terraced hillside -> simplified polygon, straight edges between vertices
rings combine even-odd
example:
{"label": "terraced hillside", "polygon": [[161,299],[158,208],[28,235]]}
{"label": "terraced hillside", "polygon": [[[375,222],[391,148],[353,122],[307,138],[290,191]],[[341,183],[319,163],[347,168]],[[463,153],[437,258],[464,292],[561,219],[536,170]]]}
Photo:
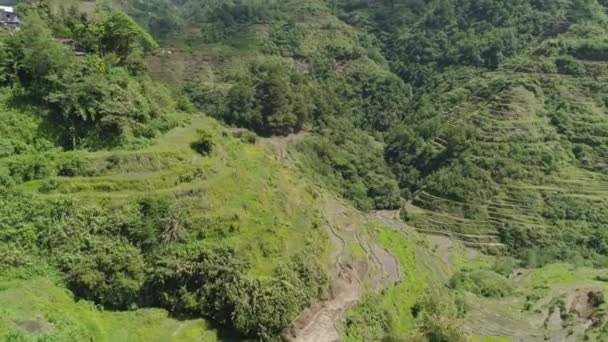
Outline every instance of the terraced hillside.
{"label": "terraced hillside", "polygon": [[[16,182],[8,196],[3,196],[3,203],[15,202],[15,198],[28,198],[29,207],[40,210],[49,205],[66,204],[80,215],[95,215],[97,221],[80,227],[69,212],[55,222],[49,247],[60,249],[65,240],[88,240],[100,234],[110,233],[109,227],[126,230],[115,237],[125,242],[120,236],[124,234],[137,243],[138,249],[147,254],[156,243],[168,245],[190,241],[204,241],[217,246],[225,244],[231,246],[247,264],[246,278],[273,277],[278,267],[304,252],[319,263],[324,263],[327,243],[326,232],[321,229],[321,219],[312,190],[303,183],[296,183],[293,175],[283,170],[267,156],[254,147],[232,137],[230,132],[211,119],[196,116],[188,126],[175,129],[150,147],[142,150],[114,152],[72,152],[24,155],[2,159],[0,163],[5,174]],[[26,232],[28,225],[38,225],[36,216],[24,219],[18,215],[24,208],[5,207],[12,214],[4,216],[8,225],[14,224],[13,241]],[[105,336],[98,330],[82,329],[82,323],[76,318],[72,321],[53,321],[60,337],[63,333],[75,336]],[[1,331],[11,331],[14,319],[35,318],[34,308],[24,311],[5,303]],[[210,155],[197,154],[190,146],[201,128],[210,133],[216,147]],[[139,219],[144,226],[134,229],[133,223],[104,222],[103,217],[108,213],[126,218],[134,211],[147,210]],[[62,274],[50,279],[35,280],[38,272],[29,275],[26,261],[21,271],[8,268],[5,275],[9,280],[14,272],[22,272],[26,279],[43,283],[61,281]],[[72,291],[98,291],[89,287],[85,278],[73,279]],[[38,307],[43,316],[63,320],[62,314],[49,307]],[[54,264],[55,256],[40,258],[32,254],[32,260],[47,260],[42,264]],[[160,219],[164,228],[158,232],[153,231],[156,219]],[[78,249],[58,253],[71,253],[76,258],[79,253]],[[74,261],[63,260],[58,262],[66,267]],[[17,253],[10,246],[6,253]],[[82,271],[71,270],[73,276]],[[137,251],[131,258],[140,258]]]}
{"label": "terraced hillside", "polygon": [[[302,130],[310,132],[297,143],[301,168],[363,209],[398,209],[401,197],[408,199],[411,223],[422,232],[449,234],[492,253],[512,252],[521,258],[542,250],[549,260],[572,260],[580,257],[599,265],[605,250],[598,227],[603,224],[606,152],[604,125],[606,66],[604,62],[606,9],[600,2],[494,3],[485,5],[504,9],[491,15],[471,1],[459,1],[425,5],[404,1],[386,3],[338,2],[333,5],[318,1],[257,4],[247,1],[219,9],[210,4],[197,8],[197,12],[178,29],[190,38],[164,37],[173,49],[148,59],[158,78],[185,84],[184,93],[196,104],[229,124],[248,127],[262,134],[284,134]],[[271,81],[283,84],[286,106],[265,124],[259,121],[264,114],[261,90]],[[274,121],[284,120],[286,111],[297,116],[295,126],[276,128]],[[293,93],[312,99],[312,106],[299,108],[300,102]],[[228,23],[217,19],[216,10],[233,19]],[[450,43],[440,41],[444,34],[452,38]],[[238,11],[248,7],[248,16]]]}
{"label": "terraced hillside", "polygon": [[[24,0],[18,10],[23,17],[23,30],[0,35],[0,340],[243,340],[336,341],[601,340],[607,328],[608,198],[608,86],[608,4],[599,0],[447,0],[435,1],[285,0],[150,0],[90,1]],[[66,43],[78,44],[78,55]]]}
{"label": "terraced hillside", "polygon": [[[597,27],[589,23],[572,25],[567,32],[544,40],[531,52],[494,71],[484,72],[446,90],[438,99],[443,102],[434,109],[436,115],[426,118],[421,113],[408,120],[413,130],[436,127],[423,141],[427,163],[432,165],[428,171],[413,165],[426,175],[411,203],[418,208],[410,208],[413,225],[424,231],[449,231],[472,243],[502,243],[511,251],[548,248],[553,257],[568,259],[574,257],[569,251],[575,250],[587,259],[605,252],[601,227],[606,221],[608,179],[605,175],[606,165],[606,90],[603,84],[607,65],[597,51],[591,57],[585,49],[596,43]],[[397,172],[403,164],[400,160],[400,151],[410,133],[405,130],[395,133],[388,143],[387,156]]]}
{"label": "terraced hillside", "polygon": [[[16,181],[11,193],[29,197],[30,204],[37,207],[46,203],[72,202],[74,207],[97,212],[99,222],[91,222],[90,232],[55,223],[57,239],[82,239],[84,234],[98,234],[104,225],[102,211],[122,213],[135,203],[154,206],[154,201],[167,201],[179,209],[176,216],[164,218],[165,230],[159,232],[158,239],[174,248],[184,241],[203,241],[207,244],[232,246],[248,264],[248,278],[275,277],[277,269],[301,253],[306,253],[327,267],[328,285],[321,298],[295,318],[282,335],[292,341],[332,340],[343,337],[357,340],[365,326],[341,327],[348,309],[367,296],[389,293],[382,305],[390,311],[390,324],[403,335],[415,327],[415,318],[408,312],[401,312],[393,308],[392,300],[404,300],[403,305],[412,306],[422,297],[429,281],[423,274],[425,269],[416,260],[410,239],[417,235],[398,221],[380,219],[360,212],[304,179],[295,182],[296,171],[290,151],[279,148],[281,139],[263,140],[254,145],[232,137],[240,131],[225,128],[211,118],[195,116],[191,122],[173,130],[149,147],[141,150],[113,152],[59,152],[3,158],[0,162],[5,173]],[[217,328],[203,319],[182,320],[170,317],[170,313],[157,307],[126,311],[102,310],[61,287],[67,277],[54,269],[53,257],[25,256],[8,246],[3,251],[3,260],[10,256],[15,264],[0,273],[2,312],[0,327],[6,337],[32,338],[36,336],[51,336],[68,340],[92,338],[96,340],[158,340],[187,341],[203,338],[207,341],[240,338],[224,327]],[[200,129],[210,132],[217,146],[210,155],[201,155],[192,150],[191,141],[196,140]],[[14,236],[26,233],[18,225]],[[85,210],[77,215],[87,215]]]}
{"label": "terraced hillside", "polygon": [[[397,103],[407,97],[408,87],[389,71],[374,46],[358,47],[369,38],[328,14],[326,3],[291,2],[303,11],[287,13],[273,1],[271,8],[253,14],[278,20],[227,31],[233,43],[209,42],[210,37],[191,36],[195,47],[171,46],[151,52],[156,43],[127,15],[104,4],[94,16],[89,2],[73,2],[83,6],[63,8],[57,1],[33,1],[22,8],[29,13],[23,30],[11,36],[11,56],[30,58],[14,65],[19,78],[9,79],[15,89],[3,89],[0,144],[5,148],[0,156],[0,246],[2,314],[0,336],[13,339],[57,338],[61,340],[191,340],[194,336],[209,339],[275,338],[280,334],[292,340],[333,340],[346,335],[342,323],[348,308],[367,296],[376,296],[387,286],[393,298],[404,298],[411,307],[424,295],[426,279],[421,276],[412,292],[401,276],[419,272],[409,242],[396,233],[388,233],[325,188],[347,195],[360,207],[397,207],[399,200],[396,182],[381,157],[381,146],[358,126],[375,125],[372,106],[344,122],[363,134],[349,139],[348,163],[355,168],[354,192],[340,186],[351,182],[352,174],[319,176],[318,169],[308,172],[277,137],[262,140],[251,131],[225,127],[217,121],[196,113],[195,105],[228,122],[252,128],[262,135],[309,130],[283,139],[308,140],[327,146],[341,137],[319,137],[311,131],[317,115],[326,115],[338,109],[342,113],[366,103],[340,86],[359,79],[394,92]],[[277,105],[286,91],[288,103],[279,110],[263,111],[261,125],[237,121],[238,108],[229,111],[221,105],[238,106],[241,96],[236,90],[259,82],[259,104],[274,103],[260,97],[277,95]],[[300,76],[327,68],[329,78],[339,74],[337,90],[348,102],[345,108],[321,110],[307,102],[323,92],[320,82]],[[403,337],[416,329],[415,316],[393,310],[388,299],[382,305],[391,312],[391,324]],[[76,58],[54,38],[70,36],[86,44],[87,57]],[[171,85],[167,75],[175,76],[172,92],[149,78],[147,69]],[[19,96],[36,91],[38,102],[31,104]],[[62,58],[31,59],[49,50]],[[336,163],[345,164],[339,148],[331,150]],[[394,97],[377,95],[374,106],[380,106]],[[278,162],[261,152],[276,148]],[[31,71],[47,65],[48,78]],[[198,21],[194,24],[212,27],[219,24]],[[39,31],[45,36],[30,45]],[[356,147],[372,143],[372,151]],[[227,9],[239,14],[240,4]],[[298,48],[293,50],[291,38],[298,40]],[[71,63],[46,65],[64,59]],[[172,66],[163,74],[160,65]],[[36,75],[40,86],[31,86]],[[392,243],[397,237],[404,245]]]}
{"label": "terraced hillside", "polygon": [[[179,203],[180,215],[187,215],[192,225],[213,222],[213,227],[205,231],[189,232],[194,236],[214,237],[221,239],[227,229],[240,232],[235,238],[245,243],[251,256],[260,262],[254,270],[263,273],[282,261],[279,257],[265,258],[261,249],[266,248],[268,253],[296,253],[304,246],[299,242],[309,239],[313,242],[322,237],[310,230],[318,219],[309,190],[296,186],[293,179],[279,170],[278,166],[268,163],[265,156],[254,148],[230,137],[230,133],[210,119],[196,118],[186,127],[176,129],[148,149],[124,152],[68,153],[20,157],[5,159],[1,162],[13,177],[21,177],[22,182],[17,188],[34,194],[35,198],[46,200],[57,200],[67,196],[79,202],[96,202],[110,200],[117,206],[127,200],[150,196],[173,196]],[[213,138],[218,147],[211,156],[200,156],[189,145],[195,140],[199,128],[213,130]],[[28,180],[28,166],[33,168],[45,158],[49,158],[48,169]],[[256,216],[248,216],[247,212],[256,212]],[[280,231],[274,231],[269,227],[274,227]]]}

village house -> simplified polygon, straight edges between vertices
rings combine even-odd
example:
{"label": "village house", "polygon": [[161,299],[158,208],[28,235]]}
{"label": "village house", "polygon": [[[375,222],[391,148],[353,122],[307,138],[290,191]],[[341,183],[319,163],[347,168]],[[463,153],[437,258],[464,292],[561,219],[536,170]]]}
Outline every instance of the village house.
{"label": "village house", "polygon": [[0,28],[7,29],[18,29],[20,26],[20,21],[14,10],[14,8],[9,6],[0,6]]}

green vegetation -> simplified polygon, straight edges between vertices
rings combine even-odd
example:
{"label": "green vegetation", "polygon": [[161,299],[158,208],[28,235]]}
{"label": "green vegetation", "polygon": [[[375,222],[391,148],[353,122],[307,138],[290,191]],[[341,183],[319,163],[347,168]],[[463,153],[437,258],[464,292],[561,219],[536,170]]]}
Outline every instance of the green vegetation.
{"label": "green vegetation", "polygon": [[[362,299],[346,313],[341,332],[344,340],[401,340],[456,341],[468,339],[464,327],[482,334],[487,311],[510,318],[500,323],[513,330],[510,313],[517,311],[530,320],[543,313],[543,333],[595,337],[605,334],[602,267],[608,267],[608,176],[608,126],[605,119],[608,106],[608,2],[597,0],[381,0],[159,0],[83,1],[23,0],[15,7],[22,22],[20,30],[0,33],[0,338],[15,340],[44,340],[155,340],[229,337],[273,340],[313,302],[328,295],[334,262],[360,271],[376,256],[360,235],[381,246],[399,262],[400,281],[375,292],[365,288]],[[333,192],[385,221],[368,221],[346,239],[328,226],[341,212],[327,212],[324,191]],[[432,248],[405,231],[405,225],[500,257],[477,257],[470,251],[453,256],[440,238]],[[589,310],[591,317],[572,313],[569,306],[580,293],[562,290],[574,284],[589,285],[603,301]],[[361,263],[332,259],[337,252],[327,230],[343,243],[344,253]],[[260,151],[271,144],[286,168]],[[562,327],[552,327],[551,314],[559,311]],[[449,259],[438,267],[428,257]],[[588,331],[576,330],[590,321],[595,325]]]}
{"label": "green vegetation", "polygon": [[434,281],[425,268],[416,258],[416,254],[412,242],[407,240],[397,232],[391,231],[386,228],[375,227],[370,229],[375,234],[379,242],[393,255],[398,259],[402,280],[398,283],[385,289],[378,295],[369,294],[362,299],[360,303],[350,310],[345,320],[343,329],[345,341],[378,340],[401,340],[409,338],[436,341],[466,341],[467,337],[462,328],[461,318],[464,313],[458,305],[456,298],[445,290],[431,285]]}
{"label": "green vegetation", "polygon": [[[306,255],[323,255],[317,250],[324,245],[322,232],[315,228],[318,224],[312,196],[304,186],[296,186],[288,176],[258,151],[231,138],[210,120],[197,119],[190,127],[179,129],[146,150],[115,153],[98,153],[66,152],[47,155],[50,161],[57,157],[58,163],[49,162],[46,169],[29,174],[7,172],[14,185],[2,195],[2,240],[9,252],[5,262],[11,266],[5,271],[10,273],[13,267],[24,267],[26,275],[34,261],[15,251],[26,250],[37,259],[43,258],[59,271],[67,287],[78,297],[93,301],[109,309],[123,309],[153,305],[166,308],[175,316],[208,317],[244,335],[266,337],[274,336],[316,296],[326,280],[318,260]],[[200,126],[212,135],[217,147],[206,157],[190,149],[189,143],[199,135]],[[2,164],[10,169],[26,156],[4,160]],[[245,188],[237,179],[248,179]]]}
{"label": "green vegetation", "polygon": [[[184,33],[193,60],[207,61],[205,65],[183,66],[196,74],[187,78],[183,92],[200,108],[233,125],[247,127],[265,135],[294,133],[302,130],[313,132],[296,143],[300,167],[323,185],[333,189],[362,209],[398,209],[406,199],[424,210],[408,218],[416,228],[495,236],[490,243],[501,243],[531,267],[558,260],[605,265],[601,236],[604,180],[605,146],[602,120],[605,88],[600,81],[607,73],[604,63],[602,39],[606,18],[604,5],[595,1],[502,2],[448,1],[406,1],[368,2],[344,0],[328,4],[321,2],[271,2],[240,1],[220,6],[209,2],[173,7],[177,12],[186,8],[193,12],[176,32]],[[551,216],[559,205],[575,208],[580,206],[592,211],[567,218]],[[202,33],[186,29],[200,24],[205,28]]]}
{"label": "green vegetation", "polygon": [[[12,93],[13,101],[26,105],[36,105],[38,111],[43,112],[43,127],[50,132],[48,136],[64,149],[97,148],[140,144],[175,126],[174,122],[166,114],[175,108],[169,91],[163,86],[153,81],[144,74],[143,53],[157,46],[154,40],[123,12],[112,9],[100,14],[93,20],[84,15],[77,18],[70,16],[55,16],[46,2],[34,2],[19,7],[24,23],[20,31],[7,37],[2,51],[3,79],[13,85]],[[64,44],[55,37],[62,37]],[[86,56],[75,55],[75,51]]]}
{"label": "green vegetation", "polygon": [[510,295],[513,291],[513,287],[506,278],[488,270],[470,270],[464,269],[453,276],[449,281],[449,285],[452,289],[469,291],[486,297],[504,297]]}
{"label": "green vegetation", "polygon": [[393,71],[412,84],[418,85],[414,101],[401,123],[389,131],[385,138],[384,157],[396,176],[405,198],[411,196],[414,204],[426,210],[411,216],[411,223],[418,228],[495,236],[490,242],[504,243],[512,253],[532,267],[559,260],[605,266],[600,226],[605,205],[602,201],[604,153],[601,117],[605,106],[600,78],[605,74],[599,39],[606,19],[604,6],[595,2],[484,2],[483,6],[471,1],[444,1],[426,5],[395,1],[382,6],[352,5],[345,2],[340,15],[347,21],[375,32],[382,32],[383,47]]}
{"label": "green vegetation", "polygon": [[[21,291],[30,283],[42,283],[40,290],[54,292],[66,309],[54,312],[41,298],[29,311],[3,301],[6,318],[1,338],[17,339],[39,333],[26,322],[43,326],[42,334],[62,340],[108,339],[123,328],[137,340],[164,339],[162,330],[125,327],[119,313],[97,311],[97,306],[106,310],[127,310],[150,326],[154,321],[175,331],[171,338],[192,336],[208,329],[201,320],[178,322],[168,318],[166,311],[136,308],[140,307],[162,307],[175,317],[208,318],[237,335],[269,339],[275,336],[317,296],[327,280],[319,259],[308,255],[323,255],[324,241],[311,192],[253,147],[244,145],[211,120],[177,113],[171,92],[148,76],[143,56],[157,46],[153,39],[126,14],[114,8],[100,8],[94,18],[74,14],[77,9],[56,13],[48,2],[31,2],[18,7],[24,23],[20,31],[5,37],[5,83],[2,145],[7,147],[0,161],[2,219],[0,224],[4,291]],[[57,41],[55,37],[71,37],[78,45],[65,46],[73,41]],[[183,122],[187,127],[170,130]],[[61,286],[70,290],[77,302]],[[214,332],[204,334],[214,339]]]}
{"label": "green vegetation", "polygon": [[[114,312],[101,310],[91,303],[83,301],[76,302],[70,293],[52,280],[45,277],[35,277],[27,280],[21,279],[1,282],[3,290],[0,294],[0,300],[3,304],[1,311],[0,330],[9,334],[2,337],[19,341],[36,341],[41,339],[65,341],[80,340],[90,338],[103,341],[127,340],[136,341],[165,341],[169,339],[176,341],[190,341],[195,338],[207,342],[217,341],[217,333],[203,320],[182,321],[170,318],[165,310],[157,309],[141,309],[134,311]],[[40,333],[36,331],[31,333],[24,330],[14,330],[15,320],[25,325],[29,322],[53,322],[52,334],[39,338]],[[38,323],[43,327],[50,323]],[[40,318],[35,317],[40,314]]]}
{"label": "green vegetation", "polygon": [[279,64],[268,64],[264,65],[253,65],[250,72],[252,76],[234,80],[238,83],[228,91],[225,101],[218,110],[218,115],[227,123],[250,128],[262,134],[285,134],[299,131],[312,115],[312,108],[306,100],[311,94],[302,78],[295,73],[291,73],[289,69]]}

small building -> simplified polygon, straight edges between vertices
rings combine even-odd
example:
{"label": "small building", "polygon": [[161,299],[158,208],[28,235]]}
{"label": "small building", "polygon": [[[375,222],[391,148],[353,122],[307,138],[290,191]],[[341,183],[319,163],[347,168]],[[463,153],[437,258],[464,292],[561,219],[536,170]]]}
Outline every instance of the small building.
{"label": "small building", "polygon": [[12,29],[12,30],[20,28],[20,21],[14,10],[14,8],[9,6],[0,6],[0,28],[7,29]]}

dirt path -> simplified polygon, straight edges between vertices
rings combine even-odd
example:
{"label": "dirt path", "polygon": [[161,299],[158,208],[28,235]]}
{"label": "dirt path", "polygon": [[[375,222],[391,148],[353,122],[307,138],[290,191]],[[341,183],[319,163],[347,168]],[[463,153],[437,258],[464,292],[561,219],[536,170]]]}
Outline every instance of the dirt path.
{"label": "dirt path", "polygon": [[292,335],[291,341],[304,342],[308,342],[339,341],[340,335],[339,325],[347,308],[359,300],[361,296],[361,281],[356,271],[353,267],[338,262],[336,272],[332,277],[330,294],[332,299],[318,303],[310,308],[295,322],[291,331]]}
{"label": "dirt path", "polygon": [[[370,239],[366,230],[367,216],[320,190],[319,197],[323,204],[323,215],[330,240],[330,249],[328,265],[329,288],[320,301],[316,302],[291,323],[282,335],[285,340],[296,342],[336,342],[341,338],[340,325],[348,308],[360,300],[365,288],[377,293],[388,284],[398,282],[401,277],[398,260],[385,249]],[[289,149],[290,145],[304,138],[307,133],[300,133],[287,136],[259,139],[258,146],[264,151],[274,156],[277,161],[289,168],[295,168],[294,158]],[[354,257],[348,247],[357,243],[365,252],[364,256]]]}
{"label": "dirt path", "polygon": [[328,231],[330,235],[331,246],[330,259],[330,287],[327,300],[322,301],[315,304],[301,314],[291,325],[288,329],[286,338],[291,341],[298,342],[331,342],[340,340],[340,333],[339,326],[346,309],[360,299],[362,290],[362,283],[361,279],[365,274],[367,268],[363,265],[352,265],[347,253],[346,241],[338,231],[335,223],[337,218],[345,212],[345,208],[326,200],[324,214]]}
{"label": "dirt path", "polygon": [[[330,263],[330,289],[326,299],[317,303],[305,311],[288,329],[287,339],[296,342],[331,342],[340,340],[340,324],[347,309],[360,300],[364,288],[378,294],[383,288],[400,280],[401,276],[398,260],[385,249],[370,239],[366,232],[367,217],[328,195],[321,195],[324,202],[324,215],[331,242]],[[354,257],[346,247],[350,244],[359,244],[365,252],[365,256]]]}

